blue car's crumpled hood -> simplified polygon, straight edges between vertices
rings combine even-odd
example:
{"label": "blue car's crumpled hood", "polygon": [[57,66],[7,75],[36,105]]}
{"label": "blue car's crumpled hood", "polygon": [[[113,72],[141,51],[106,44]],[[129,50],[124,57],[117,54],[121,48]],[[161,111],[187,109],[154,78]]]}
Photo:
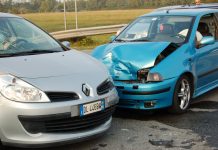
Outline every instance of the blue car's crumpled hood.
{"label": "blue car's crumpled hood", "polygon": [[119,80],[133,80],[137,79],[137,71],[144,68],[149,68],[154,66],[155,62],[156,59],[161,52],[171,44],[168,42],[133,42],[126,42],[124,43],[112,43],[98,48],[93,52],[93,56],[97,58],[103,62],[109,69],[110,73],[114,79]]}

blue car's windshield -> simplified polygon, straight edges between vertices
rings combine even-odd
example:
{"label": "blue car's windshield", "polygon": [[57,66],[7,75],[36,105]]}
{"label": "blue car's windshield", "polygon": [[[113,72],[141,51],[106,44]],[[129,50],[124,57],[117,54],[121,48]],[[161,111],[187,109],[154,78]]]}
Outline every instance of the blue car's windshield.
{"label": "blue car's windshield", "polygon": [[56,52],[63,51],[63,49],[59,43],[57,42],[43,31],[29,22],[24,19],[18,18],[6,18],[2,17],[4,18],[0,18],[0,56],[12,55],[21,54],[19,55],[30,53],[43,53]]}
{"label": "blue car's windshield", "polygon": [[189,34],[188,34],[191,28],[193,17],[187,16],[148,16],[146,17],[141,17],[139,18],[127,27],[116,39],[116,41],[140,41],[161,42],[170,42],[180,44],[185,42],[188,37]]}

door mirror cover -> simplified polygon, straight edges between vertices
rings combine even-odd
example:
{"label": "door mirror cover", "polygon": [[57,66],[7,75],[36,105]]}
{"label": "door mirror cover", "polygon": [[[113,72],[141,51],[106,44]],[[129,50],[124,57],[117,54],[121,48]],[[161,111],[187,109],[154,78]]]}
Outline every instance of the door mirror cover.
{"label": "door mirror cover", "polygon": [[70,48],[71,44],[69,41],[65,41],[61,42],[65,47]]}
{"label": "door mirror cover", "polygon": [[211,45],[215,43],[215,38],[212,36],[205,36],[205,38],[204,36],[200,42],[200,45]]}

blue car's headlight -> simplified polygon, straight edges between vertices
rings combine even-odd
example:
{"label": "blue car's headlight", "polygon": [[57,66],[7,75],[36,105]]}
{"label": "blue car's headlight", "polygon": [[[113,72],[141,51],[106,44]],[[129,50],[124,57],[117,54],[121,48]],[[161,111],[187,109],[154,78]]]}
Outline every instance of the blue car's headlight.
{"label": "blue car's headlight", "polygon": [[149,69],[142,69],[137,72],[137,76],[138,80],[142,82],[143,83],[147,82],[147,78],[149,71]]}
{"label": "blue car's headlight", "polygon": [[162,76],[158,73],[148,73],[147,80],[149,82],[158,82],[163,81],[163,80]]}

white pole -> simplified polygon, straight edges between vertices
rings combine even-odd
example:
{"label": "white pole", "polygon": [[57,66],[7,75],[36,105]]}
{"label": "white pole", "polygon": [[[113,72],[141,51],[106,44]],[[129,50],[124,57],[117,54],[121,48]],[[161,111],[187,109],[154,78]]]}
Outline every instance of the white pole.
{"label": "white pole", "polygon": [[64,0],[64,22],[65,30],[67,30],[67,25],[66,12],[66,0]]}
{"label": "white pole", "polygon": [[78,29],[78,17],[77,4],[77,0],[75,0],[75,19],[76,29]]}

